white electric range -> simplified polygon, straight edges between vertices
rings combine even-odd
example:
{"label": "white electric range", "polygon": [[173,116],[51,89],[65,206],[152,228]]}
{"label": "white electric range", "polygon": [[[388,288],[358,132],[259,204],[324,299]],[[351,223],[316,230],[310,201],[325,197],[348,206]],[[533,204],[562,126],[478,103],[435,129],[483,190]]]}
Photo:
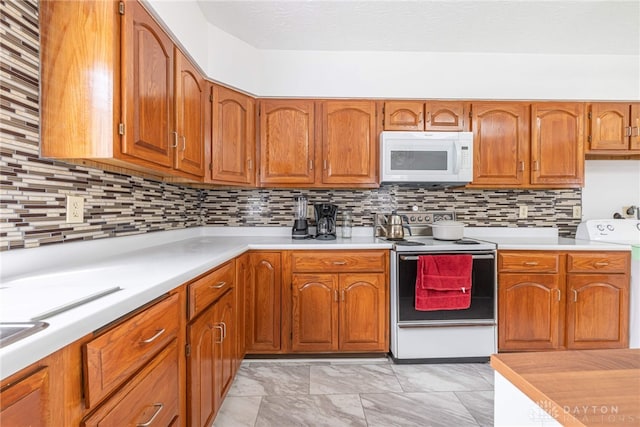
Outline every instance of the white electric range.
{"label": "white electric range", "polygon": [[[431,235],[431,229],[428,224],[434,221],[455,219],[452,213],[444,213],[411,211],[397,213],[404,216],[404,223],[411,231],[411,235],[406,235],[404,240],[394,242],[394,247],[391,253],[390,300],[390,323],[391,353],[395,363],[481,362],[497,351],[497,303],[496,244],[466,238],[455,241],[436,240]],[[466,309],[459,309],[424,311],[416,308],[416,282],[418,258],[423,255],[472,255],[472,267],[471,306]],[[386,214],[377,214],[376,227],[382,227],[385,222]]]}
{"label": "white electric range", "polygon": [[595,219],[593,220],[587,220],[579,224],[576,234],[576,239],[595,241],[626,245],[630,246],[632,250],[631,261],[630,304],[630,315],[629,340],[630,348],[640,348],[640,220],[632,219]]}

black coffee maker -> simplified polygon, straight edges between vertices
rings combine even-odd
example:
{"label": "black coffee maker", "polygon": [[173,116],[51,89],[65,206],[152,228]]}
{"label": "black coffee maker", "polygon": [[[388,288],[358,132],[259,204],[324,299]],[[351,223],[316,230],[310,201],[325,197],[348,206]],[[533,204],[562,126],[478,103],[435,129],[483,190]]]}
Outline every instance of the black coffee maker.
{"label": "black coffee maker", "polygon": [[331,204],[315,204],[314,206],[316,225],[316,239],[321,240],[332,240],[336,239],[336,219],[338,206]]}

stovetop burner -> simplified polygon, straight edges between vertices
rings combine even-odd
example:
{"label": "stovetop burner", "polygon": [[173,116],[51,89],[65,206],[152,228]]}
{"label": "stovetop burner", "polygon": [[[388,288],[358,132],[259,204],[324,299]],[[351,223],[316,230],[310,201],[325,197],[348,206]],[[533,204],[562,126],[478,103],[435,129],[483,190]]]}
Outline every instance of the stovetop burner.
{"label": "stovetop burner", "polygon": [[425,244],[426,243],[415,241],[406,240],[402,239],[404,240],[397,240],[393,243],[395,243],[395,245],[406,246],[424,246]]}
{"label": "stovetop burner", "polygon": [[469,244],[471,245],[480,244],[480,242],[474,240],[466,239],[460,239],[453,242],[456,244]]}

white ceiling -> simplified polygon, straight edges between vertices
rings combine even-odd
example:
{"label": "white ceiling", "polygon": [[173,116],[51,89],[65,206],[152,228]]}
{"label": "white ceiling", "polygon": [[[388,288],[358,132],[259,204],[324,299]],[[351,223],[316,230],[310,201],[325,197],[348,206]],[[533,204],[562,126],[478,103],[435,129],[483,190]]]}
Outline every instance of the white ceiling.
{"label": "white ceiling", "polygon": [[259,49],[308,50],[461,52],[548,54],[607,54],[638,55],[640,51],[640,0],[577,1],[553,0],[532,1],[514,0],[505,1],[489,0],[468,1],[450,0],[389,1],[363,0],[330,1],[326,0],[260,1],[231,0],[197,0],[206,18],[210,23]]}

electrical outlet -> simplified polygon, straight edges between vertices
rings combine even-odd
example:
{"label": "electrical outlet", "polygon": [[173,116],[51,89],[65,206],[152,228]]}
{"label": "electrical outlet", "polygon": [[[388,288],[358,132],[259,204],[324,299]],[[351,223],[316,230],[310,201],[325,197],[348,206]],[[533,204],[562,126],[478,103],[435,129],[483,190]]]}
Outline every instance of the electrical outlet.
{"label": "electrical outlet", "polygon": [[526,219],[528,216],[528,208],[526,205],[522,205],[520,206],[519,207],[519,219]]}
{"label": "electrical outlet", "polygon": [[84,201],[83,197],[67,195],[66,202],[66,223],[82,223],[84,219]]}
{"label": "electrical outlet", "polygon": [[576,219],[580,219],[582,217],[581,206],[579,205],[575,205],[577,206],[573,206],[572,211],[572,218]]}

